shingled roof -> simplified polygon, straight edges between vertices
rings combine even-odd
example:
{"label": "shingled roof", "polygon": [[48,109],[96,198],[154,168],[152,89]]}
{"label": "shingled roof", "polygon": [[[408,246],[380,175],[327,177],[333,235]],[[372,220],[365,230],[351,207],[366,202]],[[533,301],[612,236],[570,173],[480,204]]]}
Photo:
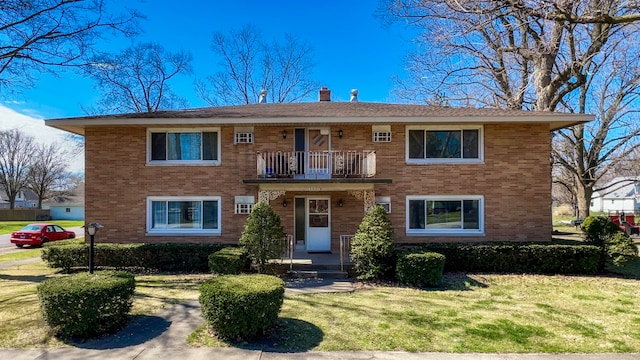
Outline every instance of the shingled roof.
{"label": "shingled roof", "polygon": [[206,124],[216,125],[227,124],[263,124],[312,123],[316,124],[347,123],[439,123],[462,122],[478,123],[505,122],[542,122],[551,124],[549,129],[553,130],[593,120],[592,115],[493,109],[487,108],[459,108],[423,105],[356,102],[326,102],[265,104],[213,107],[182,110],[91,116],[47,120],[46,125],[83,135],[86,126],[156,125],[195,124],[199,125]]}

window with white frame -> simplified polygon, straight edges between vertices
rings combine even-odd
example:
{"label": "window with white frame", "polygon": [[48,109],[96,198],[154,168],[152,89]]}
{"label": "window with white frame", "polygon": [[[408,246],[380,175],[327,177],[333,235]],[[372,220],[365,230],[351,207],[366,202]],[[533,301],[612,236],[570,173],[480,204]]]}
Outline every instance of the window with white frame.
{"label": "window with white frame", "polygon": [[148,133],[149,163],[162,164],[219,164],[220,160],[220,148],[219,129],[183,129],[177,130],[173,129],[169,130],[151,129]]}
{"label": "window with white frame", "polygon": [[235,127],[234,130],[234,144],[250,144],[254,143],[254,131],[253,127]]}
{"label": "window with white frame", "polygon": [[235,214],[250,214],[252,210],[252,208],[255,202],[255,197],[253,196],[235,196]]}
{"label": "window with white frame", "polygon": [[480,235],[484,233],[484,200],[483,196],[407,196],[406,227],[407,234],[417,234],[434,235],[441,234],[464,235]]}
{"label": "window with white frame", "polygon": [[199,197],[192,196],[188,197],[147,197],[147,233],[151,235],[157,234],[178,235],[217,234],[221,234],[221,214],[220,197],[215,196]]}
{"label": "window with white frame", "polygon": [[461,162],[480,162],[483,158],[483,126],[407,126],[406,155],[407,163]]}
{"label": "window with white frame", "polygon": [[391,213],[391,204],[390,197],[388,196],[377,196],[376,195],[375,200],[376,205],[381,205],[385,209],[387,213]]}
{"label": "window with white frame", "polygon": [[373,142],[390,142],[391,140],[392,133],[391,132],[391,126],[389,125],[373,125],[372,130]]}

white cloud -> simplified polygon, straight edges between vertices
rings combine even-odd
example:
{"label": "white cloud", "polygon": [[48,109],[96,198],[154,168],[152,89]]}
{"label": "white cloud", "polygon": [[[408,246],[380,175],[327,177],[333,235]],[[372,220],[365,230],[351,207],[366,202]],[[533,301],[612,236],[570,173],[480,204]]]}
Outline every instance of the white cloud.
{"label": "white cloud", "polygon": [[[73,149],[73,145],[67,137],[68,133],[45,125],[43,119],[22,114],[4,106],[0,105],[0,130],[18,129],[29,135],[34,136],[35,140],[41,143],[48,144],[55,142],[60,144],[69,150]],[[70,166],[69,170],[73,172],[80,172],[84,173],[84,153],[80,153],[70,160]]]}

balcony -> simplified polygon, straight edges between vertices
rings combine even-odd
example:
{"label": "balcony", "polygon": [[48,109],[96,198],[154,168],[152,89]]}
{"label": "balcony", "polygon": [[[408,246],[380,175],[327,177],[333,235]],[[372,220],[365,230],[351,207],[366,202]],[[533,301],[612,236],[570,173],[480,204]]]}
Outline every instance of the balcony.
{"label": "balcony", "polygon": [[316,179],[349,178],[373,178],[376,174],[376,151],[346,151],[336,150],[320,152],[307,151],[275,152],[262,152],[257,154],[257,179],[281,178],[300,179]]}

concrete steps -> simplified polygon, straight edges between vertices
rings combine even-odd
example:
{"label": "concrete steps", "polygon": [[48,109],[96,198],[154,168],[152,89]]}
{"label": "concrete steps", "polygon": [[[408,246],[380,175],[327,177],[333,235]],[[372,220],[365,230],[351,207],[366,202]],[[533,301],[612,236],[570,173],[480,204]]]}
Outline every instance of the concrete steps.
{"label": "concrete steps", "polygon": [[294,270],[287,272],[287,276],[294,278],[305,279],[347,279],[349,274],[345,271],[333,270]]}

